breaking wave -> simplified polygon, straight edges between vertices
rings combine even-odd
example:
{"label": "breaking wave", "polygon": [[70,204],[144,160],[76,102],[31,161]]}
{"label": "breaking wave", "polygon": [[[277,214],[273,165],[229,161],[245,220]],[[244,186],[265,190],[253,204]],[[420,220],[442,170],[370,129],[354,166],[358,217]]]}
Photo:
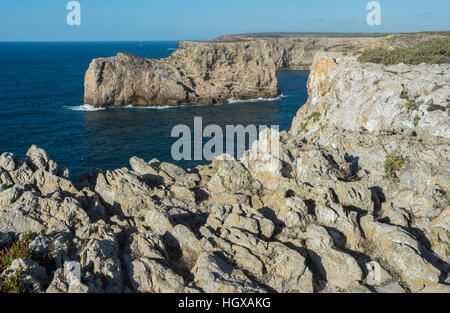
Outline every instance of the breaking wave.
{"label": "breaking wave", "polygon": [[281,95],[275,98],[264,98],[248,99],[244,99],[246,100],[232,98],[228,99],[227,103],[234,103],[251,102],[269,101],[274,101],[281,100],[279,99],[286,97],[283,95]]}
{"label": "breaking wave", "polygon": [[74,111],[96,111],[105,110],[105,108],[101,108],[95,107],[89,104],[85,104],[81,105],[72,107],[65,107],[67,108]]}

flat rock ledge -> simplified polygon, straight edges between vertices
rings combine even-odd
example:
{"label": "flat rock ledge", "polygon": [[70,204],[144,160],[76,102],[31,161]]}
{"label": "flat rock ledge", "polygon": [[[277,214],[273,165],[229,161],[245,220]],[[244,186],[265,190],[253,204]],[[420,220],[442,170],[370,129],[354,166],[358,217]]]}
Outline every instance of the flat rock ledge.
{"label": "flat rock ledge", "polygon": [[[450,140],[448,134],[448,85],[449,65],[408,67],[404,66],[388,67],[358,63],[352,56],[332,53],[317,54],[311,73],[308,103],[300,109],[290,132],[280,132],[279,155],[260,149],[271,145],[266,141],[274,134],[267,128],[240,160],[222,158],[187,171],[168,163],[131,157],[129,167],[110,171],[91,171],[72,182],[68,170],[52,161],[44,150],[32,145],[23,161],[8,152],[0,155],[0,248],[6,247],[29,231],[32,235],[30,258],[14,260],[0,275],[0,279],[21,270],[27,292],[230,292],[279,293],[346,292],[449,292],[450,232],[449,180],[450,174]],[[70,268],[80,266],[80,280],[74,279]],[[359,98],[366,95],[375,102],[366,107]],[[415,113],[421,117],[419,123],[412,120]]]}

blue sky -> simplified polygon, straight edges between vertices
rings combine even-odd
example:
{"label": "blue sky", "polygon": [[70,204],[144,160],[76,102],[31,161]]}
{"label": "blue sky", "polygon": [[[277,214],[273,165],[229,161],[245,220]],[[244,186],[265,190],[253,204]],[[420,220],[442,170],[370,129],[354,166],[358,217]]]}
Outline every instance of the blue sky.
{"label": "blue sky", "polygon": [[66,21],[66,6],[69,0],[0,0],[0,41],[56,41],[139,40],[200,40],[211,39],[223,34],[278,31],[295,32],[408,32],[428,30],[450,30],[450,0],[379,0],[382,10],[382,26],[368,26],[366,22],[368,0],[229,0],[223,1],[209,0],[79,0],[81,7],[81,26],[67,26]]}

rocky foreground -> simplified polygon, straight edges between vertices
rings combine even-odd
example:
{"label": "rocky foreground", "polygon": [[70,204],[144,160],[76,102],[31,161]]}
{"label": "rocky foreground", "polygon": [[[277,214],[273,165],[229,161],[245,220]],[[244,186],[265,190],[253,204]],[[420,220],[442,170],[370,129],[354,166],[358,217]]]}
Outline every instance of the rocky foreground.
{"label": "rocky foreground", "polygon": [[[450,180],[450,128],[449,108],[450,65],[419,66],[360,64],[354,56],[335,53],[317,53],[308,84],[309,100],[299,111],[289,132],[281,132],[278,158],[271,153],[272,130],[265,130],[241,160],[214,160],[211,164],[186,171],[174,165],[154,160],[147,162],[135,157],[130,158],[130,168],[87,173],[74,182],[70,181],[68,169],[56,165],[42,149],[32,146],[23,161],[8,153],[0,156],[0,247],[6,247],[26,232],[32,232],[31,258],[14,260],[0,275],[2,279],[20,270],[26,291],[43,292],[288,292],[299,293],[322,292],[449,292],[450,228],[449,184]],[[81,266],[81,282],[68,284],[69,260]]]}

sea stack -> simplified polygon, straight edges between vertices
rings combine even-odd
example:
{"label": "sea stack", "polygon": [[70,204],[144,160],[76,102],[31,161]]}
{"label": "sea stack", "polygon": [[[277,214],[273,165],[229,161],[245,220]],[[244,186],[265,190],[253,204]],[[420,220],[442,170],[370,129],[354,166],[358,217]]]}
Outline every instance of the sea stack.
{"label": "sea stack", "polygon": [[282,68],[297,69],[308,69],[313,61],[314,54],[318,51],[358,52],[371,46],[379,37],[342,37],[306,36],[287,38],[267,38],[259,39],[228,36],[215,41],[205,42],[193,42],[181,41],[179,47],[170,57],[163,59],[148,59],[124,53],[120,53],[113,57],[93,59],[85,76],[85,88],[84,103],[98,107],[125,106],[130,105],[147,106],[225,103],[231,98],[244,100],[262,98],[273,98],[281,95],[275,71]]}

